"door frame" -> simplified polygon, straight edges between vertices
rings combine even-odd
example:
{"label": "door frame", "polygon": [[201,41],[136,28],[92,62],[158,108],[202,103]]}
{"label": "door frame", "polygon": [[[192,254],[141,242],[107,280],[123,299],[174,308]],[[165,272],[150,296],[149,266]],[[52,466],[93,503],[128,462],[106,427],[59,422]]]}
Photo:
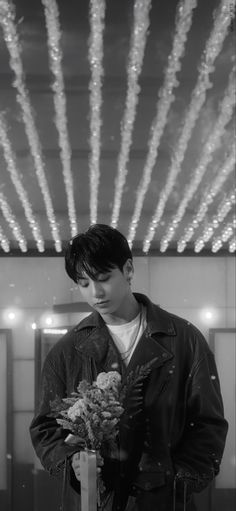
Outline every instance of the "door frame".
{"label": "door frame", "polygon": [[[220,328],[213,328],[209,329],[209,346],[215,356],[215,334],[222,333],[226,333],[236,334],[236,328],[231,328],[224,327]],[[210,486],[209,498],[210,502],[210,510],[212,510],[213,498],[213,493],[215,492],[224,491],[231,492],[232,490],[232,499],[235,500],[236,490],[236,488],[221,490],[216,489],[215,483],[215,479],[214,479]]]}
{"label": "door frame", "polygon": [[6,365],[7,363],[6,372],[6,424],[7,428],[6,437],[6,466],[7,484],[6,497],[7,507],[7,511],[12,511],[12,492],[13,470],[13,364],[12,341],[12,330],[8,329],[0,328],[0,334],[5,335],[6,349]]}

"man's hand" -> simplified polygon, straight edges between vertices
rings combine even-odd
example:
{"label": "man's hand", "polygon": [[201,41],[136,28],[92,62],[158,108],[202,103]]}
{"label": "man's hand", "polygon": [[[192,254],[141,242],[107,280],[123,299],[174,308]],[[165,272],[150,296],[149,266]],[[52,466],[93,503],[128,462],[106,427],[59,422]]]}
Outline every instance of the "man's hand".
{"label": "man's hand", "polygon": [[[80,483],[80,453],[78,452],[74,454],[73,455],[71,464],[76,478]],[[103,460],[101,456],[97,453],[97,472],[99,473],[101,472],[101,468],[100,468],[103,464]]]}
{"label": "man's hand", "polygon": [[78,452],[74,454],[73,453],[72,460],[71,464],[74,471],[75,476],[78,481],[80,481],[80,453]]}

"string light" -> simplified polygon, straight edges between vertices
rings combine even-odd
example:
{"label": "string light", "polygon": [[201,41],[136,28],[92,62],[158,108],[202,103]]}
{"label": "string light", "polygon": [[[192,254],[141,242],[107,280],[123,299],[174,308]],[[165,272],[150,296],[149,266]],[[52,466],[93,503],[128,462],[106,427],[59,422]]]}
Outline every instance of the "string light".
{"label": "string light", "polygon": [[15,156],[13,153],[10,141],[7,134],[7,130],[5,120],[2,114],[0,112],[0,142],[3,148],[4,156],[6,163],[6,168],[9,173],[23,207],[25,214],[32,231],[34,239],[36,240],[37,247],[40,253],[44,251],[44,243],[38,222],[37,222],[33,213],[32,206],[28,198],[27,192],[25,190],[23,186],[17,169]]}
{"label": "string light", "polygon": [[[211,86],[209,76],[214,70],[214,62],[221,50],[232,19],[232,0],[222,0],[218,9],[214,14],[214,26],[206,46],[200,67],[197,84],[192,94],[191,100],[176,150],[171,161],[170,171],[144,240],[143,251],[148,252],[168,199],[179,173],[191,135],[206,97],[206,92]],[[138,189],[134,211],[129,227],[128,241],[131,247],[135,237],[145,197],[151,182],[151,175],[158,156],[160,141],[165,128],[170,107],[175,98],[173,91],[178,85],[176,76],[181,67],[181,59],[184,53],[187,36],[191,26],[193,13],[198,0],[181,0],[178,9],[173,46],[164,75],[163,85],[159,92],[156,108],[156,115],[153,121],[148,143],[148,154]],[[134,27],[132,33],[127,71],[127,92],[121,132],[121,145],[118,157],[118,164],[111,224],[115,227],[118,223],[125,184],[133,131],[140,90],[138,82],[143,63],[143,59],[148,33],[151,0],[135,0]],[[47,180],[41,146],[25,81],[15,18],[15,9],[9,0],[0,0],[0,22],[3,28],[5,41],[10,54],[10,65],[15,74],[14,87],[17,94],[17,100],[22,109],[22,115],[31,153],[35,163],[36,174],[45,203],[47,216],[52,232],[56,250],[60,252],[62,247]],[[89,164],[90,174],[90,209],[91,223],[95,223],[97,219],[100,175],[99,163],[101,146],[101,115],[102,97],[101,90],[104,71],[103,64],[103,42],[105,7],[105,0],[90,0],[90,18],[91,36],[89,40],[89,56],[91,68],[90,93],[90,144],[91,152]],[[54,78],[52,86],[54,94],[55,116],[67,201],[68,213],[72,235],[77,232],[75,206],[73,192],[73,182],[71,170],[71,151],[68,134],[65,91],[61,65],[62,59],[60,44],[61,35],[58,8],[56,0],[42,0],[48,34],[48,48],[51,70]],[[200,158],[195,177],[185,189],[185,195],[178,210],[161,241],[161,250],[165,252],[177,228],[191,198],[201,181],[219,141],[221,134],[218,139],[208,140],[209,146],[205,153],[205,160]],[[232,170],[235,160],[235,153],[229,156],[222,171],[217,176],[208,193],[202,198],[197,212],[178,244],[178,250],[182,251],[205,215],[209,206]],[[9,141],[7,169],[23,206],[39,250],[44,250],[44,245],[38,225],[33,215],[32,207],[17,170],[15,157]],[[208,226],[208,232],[203,231],[199,243],[203,246],[213,235],[220,222],[216,214]],[[10,250],[9,241],[0,227],[0,243],[5,252]],[[9,225],[14,226],[21,246],[25,247],[20,228],[12,216]],[[213,239],[228,242],[229,230]],[[6,199],[2,194],[2,204]],[[7,131],[4,126],[4,132],[7,137]]]}
{"label": "string light", "polygon": [[4,39],[10,55],[9,64],[15,74],[15,79],[12,85],[16,88],[17,92],[16,98],[22,109],[22,115],[29,144],[32,156],[34,161],[36,173],[45,204],[48,220],[51,227],[52,235],[55,242],[55,246],[57,253],[62,250],[59,234],[49,190],[44,168],[45,167],[42,156],[42,150],[33,115],[28,91],[25,85],[24,73],[20,53],[21,55],[21,48],[15,24],[15,11],[13,5],[6,0],[0,0],[0,23],[2,26],[4,35]]}
{"label": "string light", "polygon": [[[164,236],[165,244],[161,239],[160,248],[161,252],[165,251],[170,241],[173,237],[176,229],[180,221],[184,216],[187,205],[192,198],[200,183],[206,171],[208,165],[212,160],[214,152],[219,146],[221,137],[224,133],[225,127],[231,119],[233,113],[235,102],[235,71],[234,67],[230,74],[229,83],[220,106],[220,113],[213,129],[202,151],[199,163],[189,184],[185,188],[184,193],[176,214],[167,228],[167,232]],[[166,247],[166,241],[168,242]]]}
{"label": "string light", "polygon": [[15,238],[18,242],[20,248],[22,252],[27,252],[27,244],[26,240],[16,219],[8,203],[6,198],[3,193],[4,192],[0,192],[0,205],[3,215],[5,219],[8,223],[12,231]]}
{"label": "string light", "polygon": [[213,240],[211,249],[213,253],[216,253],[223,245],[227,240],[233,236],[234,232],[232,225],[229,221],[226,226],[224,228],[221,234],[215,238]]}
{"label": "string light", "polygon": [[[234,226],[233,228],[234,223],[233,218],[231,221],[227,222],[227,223],[224,227],[222,231],[219,235],[219,236],[225,244],[225,242],[226,242],[233,236],[234,232]],[[234,221],[236,218],[236,217],[234,217]]]}
{"label": "string light", "polygon": [[172,51],[168,58],[168,64],[164,74],[164,83],[158,94],[158,98],[155,117],[152,124],[148,144],[148,152],[141,180],[138,187],[135,206],[129,229],[128,239],[132,242],[135,237],[136,231],[140,217],[145,197],[151,181],[152,171],[156,161],[160,142],[167,120],[168,113],[171,105],[175,98],[173,91],[179,84],[176,75],[181,68],[180,62],[185,50],[185,45],[192,21],[193,10],[197,5],[196,0],[185,0],[179,4],[177,13],[175,34],[174,38]]}
{"label": "string light", "polygon": [[132,136],[140,90],[138,82],[139,77],[142,67],[149,25],[149,13],[151,4],[151,0],[146,0],[146,3],[141,0],[136,0],[134,4],[134,21],[131,39],[131,43],[129,53],[127,72],[128,81],[127,86],[127,91],[125,109],[121,126],[121,147],[118,159],[118,168],[115,188],[114,201],[111,224],[113,227],[117,227],[121,205],[123,192],[127,174],[127,166],[129,158],[130,149],[132,142]]}
{"label": "string light", "polygon": [[96,223],[97,219],[98,199],[98,193],[100,177],[100,170],[99,165],[101,145],[100,135],[102,122],[101,117],[102,93],[101,94],[102,82],[102,78],[104,71],[102,63],[103,57],[103,36],[104,28],[105,6],[104,0],[90,0],[90,12],[89,16],[91,33],[88,53],[91,70],[91,78],[89,86],[90,94],[90,148],[91,154],[89,163],[90,177],[90,215],[91,223]]}
{"label": "string light", "polygon": [[[235,204],[235,192],[230,192],[221,202],[217,210],[217,214],[212,217],[212,220],[206,224],[203,231],[196,240],[194,246],[194,252],[199,253],[204,247],[205,243],[209,241],[213,235],[214,232],[224,220],[228,214]],[[218,247],[221,248],[221,246]]]}
{"label": "string light", "polygon": [[41,0],[44,6],[48,40],[48,47],[51,71],[54,77],[54,81],[52,85],[52,89],[54,93],[55,119],[55,123],[58,133],[61,160],[62,164],[63,174],[67,199],[68,214],[71,228],[71,235],[74,236],[77,232],[77,226],[73,186],[73,179],[71,169],[71,149],[69,140],[67,124],[66,99],[64,89],[64,82],[61,64],[62,58],[60,43],[61,37],[58,6],[55,0]]}
{"label": "string light", "polygon": [[0,225],[0,244],[4,252],[9,252],[10,250],[10,244],[8,239],[4,233]]}
{"label": "string light", "polygon": [[231,252],[232,253],[236,251],[236,239],[235,235],[232,239],[231,241],[230,239],[229,246],[229,252]]}
{"label": "string light", "polygon": [[178,252],[182,252],[185,248],[187,244],[191,239],[195,231],[198,227],[201,222],[204,218],[208,210],[209,205],[212,203],[215,197],[222,188],[222,186],[231,172],[233,172],[235,168],[235,160],[236,154],[234,145],[232,145],[232,149],[223,166],[219,170],[217,175],[214,181],[211,186],[210,190],[206,190],[206,191],[198,207],[197,213],[194,216],[192,221],[188,225],[185,230],[184,235],[180,239],[177,244],[177,248]]}
{"label": "string light", "polygon": [[63,329],[49,328],[51,329],[44,328],[43,331],[44,334],[51,335],[62,335],[66,334],[68,330],[67,329]]}
{"label": "string light", "polygon": [[[183,162],[188,145],[190,139],[201,109],[205,101],[207,90],[212,86],[208,76],[214,71],[214,63],[222,48],[224,40],[228,32],[232,17],[229,6],[230,0],[222,0],[219,9],[214,18],[214,24],[209,38],[206,44],[201,61],[197,82],[192,94],[190,104],[185,117],[182,130],[175,150],[171,162],[170,170],[168,174],[166,183],[163,189],[155,210],[154,214],[148,228],[148,232],[144,238],[143,251],[148,252],[152,240],[155,234],[156,229],[162,217],[166,203],[175,184],[177,177],[181,170]],[[162,241],[162,246],[163,252],[168,247],[167,234]]]}
{"label": "string light", "polygon": [[212,252],[215,253],[221,248],[222,248],[223,244],[222,240],[220,240],[222,239],[218,237],[214,239],[212,245]]}

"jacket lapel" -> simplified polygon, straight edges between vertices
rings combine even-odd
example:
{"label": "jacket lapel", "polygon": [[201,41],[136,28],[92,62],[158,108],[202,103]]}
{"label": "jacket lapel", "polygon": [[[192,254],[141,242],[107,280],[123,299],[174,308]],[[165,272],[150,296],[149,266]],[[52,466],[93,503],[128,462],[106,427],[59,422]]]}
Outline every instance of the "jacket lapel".
{"label": "jacket lapel", "polygon": [[127,367],[127,372],[134,370],[137,366],[144,365],[154,360],[156,361],[152,365],[152,369],[160,367],[167,362],[172,359],[174,355],[168,351],[158,342],[157,338],[155,338],[146,331],[145,331],[140,340]]}
{"label": "jacket lapel", "polygon": [[125,372],[125,367],[117,348],[116,347],[103,320],[98,317],[98,322],[97,326],[91,325],[92,327],[88,335],[86,335],[81,339],[79,339],[75,346],[75,349],[84,355],[94,359],[99,368],[98,370],[107,372],[116,370],[122,374]]}
{"label": "jacket lapel", "polygon": [[75,329],[76,336],[75,349],[84,355],[94,359],[100,371],[107,371],[118,370],[122,375],[131,371],[139,365],[143,365],[155,359],[155,363],[152,365],[153,369],[161,366],[173,358],[173,354],[166,349],[158,341],[159,334],[165,334],[167,337],[176,335],[175,329],[170,314],[151,302],[147,297],[141,294],[134,293],[135,299],[145,305],[147,312],[147,327],[140,340],[127,367],[125,366],[117,349],[101,316],[96,312],[94,312],[82,321]]}
{"label": "jacket lapel", "polygon": [[144,365],[155,359],[155,361],[152,366],[153,369],[160,367],[167,362],[172,359],[174,355],[161,344],[158,339],[161,334],[170,337],[176,335],[175,329],[170,314],[163,310],[158,306],[154,304],[145,296],[135,292],[134,295],[137,300],[145,305],[147,314],[146,321],[147,319],[147,326],[138,344],[128,365],[127,370],[129,372],[135,369],[137,366]]}

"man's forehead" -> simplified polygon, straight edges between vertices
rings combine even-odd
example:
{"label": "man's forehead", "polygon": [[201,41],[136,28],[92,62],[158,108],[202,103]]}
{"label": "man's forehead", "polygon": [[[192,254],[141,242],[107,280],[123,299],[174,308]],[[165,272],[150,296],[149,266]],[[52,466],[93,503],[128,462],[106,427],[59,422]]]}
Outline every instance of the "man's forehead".
{"label": "man's forehead", "polygon": [[79,274],[79,278],[82,279],[88,279],[92,277],[94,279],[96,279],[102,276],[112,272],[116,268],[113,268],[102,271],[101,270],[99,271],[95,269],[91,268],[90,273],[91,271],[90,275],[84,270],[80,271]]}

